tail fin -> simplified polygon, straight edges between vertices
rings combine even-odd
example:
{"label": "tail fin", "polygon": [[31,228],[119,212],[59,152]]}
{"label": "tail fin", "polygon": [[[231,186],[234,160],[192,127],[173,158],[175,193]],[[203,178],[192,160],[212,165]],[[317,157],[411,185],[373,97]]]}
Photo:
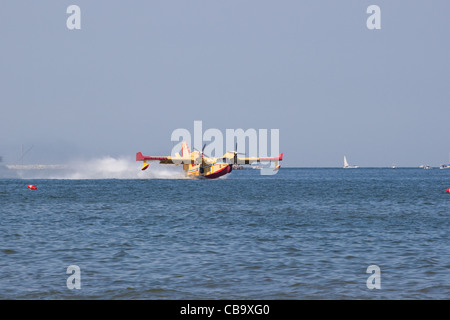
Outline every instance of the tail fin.
{"label": "tail fin", "polygon": [[184,157],[189,156],[191,152],[190,152],[187,142],[183,141],[185,142],[182,142],[182,156]]}
{"label": "tail fin", "polygon": [[136,155],[136,161],[143,161],[144,159],[144,157],[142,153],[141,152],[137,152]]}

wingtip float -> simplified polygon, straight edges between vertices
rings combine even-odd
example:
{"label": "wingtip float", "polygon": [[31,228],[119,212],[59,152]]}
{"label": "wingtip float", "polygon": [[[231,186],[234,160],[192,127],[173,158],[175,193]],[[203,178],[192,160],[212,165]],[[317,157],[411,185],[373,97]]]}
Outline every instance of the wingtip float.
{"label": "wingtip float", "polygon": [[244,158],[238,157],[238,153],[236,150],[232,151],[229,151],[221,157],[215,158],[204,155],[203,151],[205,147],[204,145],[202,151],[195,150],[191,152],[188,146],[187,142],[182,142],[181,156],[178,152],[175,156],[145,156],[140,152],[136,152],[136,161],[143,161],[143,165],[140,170],[146,170],[149,166],[148,161],[158,161],[162,164],[169,164],[182,165],[186,176],[193,178],[201,178],[214,179],[227,174],[233,170],[233,165],[242,164],[249,164],[263,162],[275,162],[275,166],[274,171],[278,171],[281,167],[279,161],[283,161],[283,153],[281,153],[275,157],[242,157]]}

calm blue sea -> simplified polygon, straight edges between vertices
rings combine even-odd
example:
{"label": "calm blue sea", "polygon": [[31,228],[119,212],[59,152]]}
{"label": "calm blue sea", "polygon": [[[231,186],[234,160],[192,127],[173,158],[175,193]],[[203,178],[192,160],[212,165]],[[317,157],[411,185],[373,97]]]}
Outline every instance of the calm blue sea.
{"label": "calm blue sea", "polygon": [[[161,179],[0,179],[0,299],[450,299],[450,195],[444,191],[450,187],[450,170],[360,168],[356,169],[296,169],[282,168],[277,175],[261,176],[258,170],[235,170],[224,179],[211,180]],[[80,289],[69,289],[67,268],[72,265],[79,266]],[[378,288],[368,289],[367,280],[373,275],[366,271],[371,264],[380,267]],[[28,184],[34,184],[38,189],[34,191],[26,189]]]}

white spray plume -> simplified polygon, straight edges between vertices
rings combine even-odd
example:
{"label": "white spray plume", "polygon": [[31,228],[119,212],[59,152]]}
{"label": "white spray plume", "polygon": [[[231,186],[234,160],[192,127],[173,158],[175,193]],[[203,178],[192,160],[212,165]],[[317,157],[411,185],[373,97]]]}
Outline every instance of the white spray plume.
{"label": "white spray plume", "polygon": [[178,166],[169,165],[151,164],[147,170],[141,171],[142,162],[137,162],[126,157],[115,158],[107,156],[105,157],[82,161],[78,160],[64,165],[64,168],[56,170],[20,170],[17,173],[20,178],[27,179],[33,178],[34,179],[185,179],[184,170]]}

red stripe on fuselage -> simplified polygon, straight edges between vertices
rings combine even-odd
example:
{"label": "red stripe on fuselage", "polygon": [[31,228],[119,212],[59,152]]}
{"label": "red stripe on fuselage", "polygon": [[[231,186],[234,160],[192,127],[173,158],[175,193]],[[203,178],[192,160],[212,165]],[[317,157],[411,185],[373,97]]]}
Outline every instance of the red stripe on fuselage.
{"label": "red stripe on fuselage", "polygon": [[214,173],[207,175],[203,176],[206,178],[210,179],[214,179],[231,172],[232,170],[231,164],[227,166],[222,168]]}

